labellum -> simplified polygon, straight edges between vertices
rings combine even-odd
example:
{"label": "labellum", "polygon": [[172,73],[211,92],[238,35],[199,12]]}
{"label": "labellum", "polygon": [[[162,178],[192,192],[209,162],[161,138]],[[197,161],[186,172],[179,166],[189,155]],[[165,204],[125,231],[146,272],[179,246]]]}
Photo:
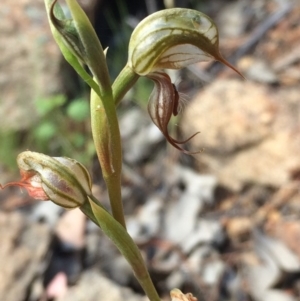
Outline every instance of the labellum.
{"label": "labellum", "polygon": [[168,125],[172,115],[176,116],[178,114],[180,103],[180,99],[179,94],[174,84],[172,84],[170,77],[166,73],[162,72],[154,72],[147,75],[154,83],[154,88],[149,98],[148,107],[148,111],[151,118],[154,123],[160,130],[163,134],[169,143],[179,150],[187,154],[196,154],[200,152],[190,152],[182,148],[177,144],[183,144],[187,142],[199,133],[198,132],[194,134],[186,140],[182,141],[177,140],[173,138],[169,135],[168,129]]}

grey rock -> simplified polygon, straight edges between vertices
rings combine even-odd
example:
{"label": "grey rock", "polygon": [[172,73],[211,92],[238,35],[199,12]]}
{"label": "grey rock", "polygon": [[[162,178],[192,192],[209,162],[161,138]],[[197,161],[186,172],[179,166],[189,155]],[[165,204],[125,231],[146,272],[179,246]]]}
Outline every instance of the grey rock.
{"label": "grey rock", "polygon": [[1,67],[0,76],[0,89],[1,93],[0,108],[0,126],[2,130],[15,130],[27,128],[33,124],[37,119],[37,113],[35,109],[34,103],[37,97],[45,97],[61,91],[61,79],[59,75],[61,54],[53,38],[49,27],[43,0],[1,0],[0,15],[1,20],[0,29],[0,53],[1,51],[0,62]]}
{"label": "grey rock", "polygon": [[42,273],[44,259],[49,247],[51,235],[49,227],[43,224],[31,223],[18,213],[6,213],[0,212],[0,235],[1,239],[0,258],[1,273],[0,290],[0,300],[11,301],[23,301],[33,280]]}
{"label": "grey rock", "polygon": [[190,140],[191,149],[205,148],[203,152],[196,156],[199,168],[215,175],[221,184],[234,190],[239,190],[247,183],[255,183],[263,185],[281,186],[289,182],[292,170],[298,170],[300,166],[300,134],[296,129],[300,127],[300,108],[299,97],[300,91],[298,87],[280,90],[275,92],[257,83],[245,82],[234,80],[218,80],[198,94],[186,109],[182,121],[182,128],[185,136],[196,131],[201,131],[201,135]]}

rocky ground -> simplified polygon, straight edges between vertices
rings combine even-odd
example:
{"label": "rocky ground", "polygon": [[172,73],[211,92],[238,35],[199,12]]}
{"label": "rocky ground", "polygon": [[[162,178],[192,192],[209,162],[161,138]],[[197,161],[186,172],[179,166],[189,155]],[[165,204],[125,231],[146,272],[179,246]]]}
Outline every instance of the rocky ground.
{"label": "rocky ground", "polygon": [[[170,74],[187,100],[180,119],[175,121],[171,127],[172,133],[182,139],[200,131],[185,147],[192,151],[203,150],[200,154],[190,156],[180,153],[165,143],[164,138],[151,122],[146,110],[132,103],[130,94],[120,111],[120,125],[124,146],[123,194],[128,230],[142,251],[162,300],[169,300],[169,291],[175,287],[194,294],[200,301],[300,301],[300,57],[300,5],[298,1],[271,1],[263,0],[221,1],[215,0],[206,2],[202,9],[219,24],[221,52],[245,75],[246,81],[219,63],[202,63],[192,66],[181,72]],[[59,300],[88,301],[146,300],[125,261],[102,233],[77,210],[65,212],[50,202],[35,202],[17,189],[8,189],[0,192],[0,300],[13,301]],[[61,92],[62,86],[60,75],[61,59],[53,42],[44,18],[42,1],[18,0],[18,5],[6,0],[1,3],[0,42],[0,120],[1,128],[23,130],[30,127],[35,117],[33,99],[37,96]],[[109,204],[96,160],[93,167],[94,192],[105,205]],[[0,184],[17,177],[0,164]]]}

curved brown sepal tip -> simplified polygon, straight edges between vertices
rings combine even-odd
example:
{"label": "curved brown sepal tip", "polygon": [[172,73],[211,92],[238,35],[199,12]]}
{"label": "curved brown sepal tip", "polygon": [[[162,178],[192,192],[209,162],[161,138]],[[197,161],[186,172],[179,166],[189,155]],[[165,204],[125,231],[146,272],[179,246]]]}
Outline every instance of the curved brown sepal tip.
{"label": "curved brown sepal tip", "polygon": [[201,132],[197,132],[191,136],[187,139],[183,141],[179,141],[173,138],[167,133],[164,134],[168,142],[177,149],[184,153],[188,155],[193,155],[201,153],[205,149],[202,149],[198,151],[194,152],[188,151],[178,145],[179,144],[183,144],[187,142]]}
{"label": "curved brown sepal tip", "polygon": [[225,59],[224,59],[220,53],[218,53],[218,56],[217,54],[216,59],[233,70],[238,74],[244,79],[246,79],[242,73],[235,67]]}

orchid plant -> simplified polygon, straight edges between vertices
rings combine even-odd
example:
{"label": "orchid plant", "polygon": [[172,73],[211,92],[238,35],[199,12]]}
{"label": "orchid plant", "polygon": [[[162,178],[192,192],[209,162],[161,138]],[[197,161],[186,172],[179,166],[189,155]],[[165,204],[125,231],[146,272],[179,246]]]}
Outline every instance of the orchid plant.
{"label": "orchid plant", "polygon": [[[104,51],[90,22],[76,0],[66,0],[72,19],[67,19],[57,0],[44,0],[52,33],[64,57],[91,88],[90,108],[92,133],[97,154],[107,188],[111,205],[111,213],[92,195],[92,182],[88,172],[84,166],[73,159],[49,156],[31,151],[25,151],[18,156],[17,161],[21,174],[21,181],[5,184],[2,188],[13,185],[21,186],[26,189],[31,197],[42,200],[49,200],[67,209],[79,207],[113,242],[130,264],[138,281],[151,301],[160,300],[139,250],[127,231],[123,210],[121,195],[121,177],[122,155],[121,141],[116,109],[123,97],[142,75],[154,81],[154,87],[149,99],[148,111],[151,118],[170,144],[184,153],[191,154],[180,146],[194,137],[197,133],[182,142],[172,137],[168,131],[168,125],[171,117],[178,114],[180,104],[179,94],[167,73],[163,69],[179,69],[200,61],[213,59],[221,62],[241,74],[222,57],[219,51],[219,41],[217,27],[209,17],[198,11],[181,8],[166,9],[152,14],[140,22],[133,32],[129,43],[128,62],[112,84],[110,79]],[[191,294],[184,294],[175,288],[171,293],[171,300],[176,301],[197,301]],[[86,66],[90,72],[86,72]]]}

